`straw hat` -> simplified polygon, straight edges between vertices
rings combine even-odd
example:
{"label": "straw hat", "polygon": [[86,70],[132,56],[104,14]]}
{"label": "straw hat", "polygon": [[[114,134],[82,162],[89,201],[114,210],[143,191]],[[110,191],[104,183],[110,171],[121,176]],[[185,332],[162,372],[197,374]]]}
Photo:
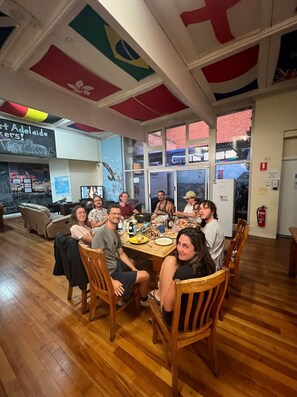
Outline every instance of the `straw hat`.
{"label": "straw hat", "polygon": [[196,195],[194,191],[188,191],[185,196],[183,196],[184,199],[195,198],[196,196]]}

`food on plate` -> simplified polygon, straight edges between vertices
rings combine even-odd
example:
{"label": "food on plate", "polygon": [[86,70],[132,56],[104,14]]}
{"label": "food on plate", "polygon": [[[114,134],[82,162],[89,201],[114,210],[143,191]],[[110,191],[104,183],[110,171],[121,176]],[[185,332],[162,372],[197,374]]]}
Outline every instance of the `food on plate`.
{"label": "food on plate", "polygon": [[135,244],[143,244],[149,241],[148,237],[145,236],[141,234],[134,236],[129,239],[130,243]]}
{"label": "food on plate", "polygon": [[151,228],[147,229],[145,233],[147,237],[151,239],[155,239],[155,238],[159,237],[160,234],[158,230],[155,230]]}
{"label": "food on plate", "polygon": [[165,233],[165,237],[172,238],[170,239],[174,239],[176,238],[178,233],[175,231],[168,231]]}

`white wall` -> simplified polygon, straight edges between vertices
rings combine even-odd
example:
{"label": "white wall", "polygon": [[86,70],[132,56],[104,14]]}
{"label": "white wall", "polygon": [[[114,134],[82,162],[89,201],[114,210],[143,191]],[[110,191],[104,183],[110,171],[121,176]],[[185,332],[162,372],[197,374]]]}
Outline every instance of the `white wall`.
{"label": "white wall", "polygon": [[58,129],[55,129],[56,147],[57,154],[57,158],[64,159],[95,161],[99,161],[99,141],[94,138],[74,132],[67,131]]}
{"label": "white wall", "polygon": [[[250,230],[250,234],[270,238],[276,238],[278,221],[279,199],[279,190],[275,191],[270,187],[266,185],[268,173],[264,171],[260,171],[260,162],[267,162],[268,171],[278,171],[281,179],[281,173],[283,150],[283,141],[284,131],[296,129],[297,125],[297,91],[293,91],[285,94],[281,94],[265,98],[257,99],[255,103],[255,109],[252,142],[252,153],[251,176],[249,216]],[[256,219],[256,209],[263,204],[267,206],[266,228],[259,228]]]}
{"label": "white wall", "polygon": [[80,185],[102,185],[102,173],[101,168],[97,166],[97,162],[75,161],[69,161],[69,166],[71,186],[72,197],[72,201],[76,201],[80,199]]}
{"label": "white wall", "polygon": [[[97,162],[77,161],[73,160],[51,159],[49,162],[50,177],[51,181],[52,195],[53,202],[60,200],[66,197],[68,201],[78,201],[80,198],[80,185],[102,185],[102,180],[101,169],[97,166]],[[61,195],[56,194],[55,189],[54,183],[57,176],[67,176],[69,179],[70,190],[70,194],[68,195],[63,194]]]}

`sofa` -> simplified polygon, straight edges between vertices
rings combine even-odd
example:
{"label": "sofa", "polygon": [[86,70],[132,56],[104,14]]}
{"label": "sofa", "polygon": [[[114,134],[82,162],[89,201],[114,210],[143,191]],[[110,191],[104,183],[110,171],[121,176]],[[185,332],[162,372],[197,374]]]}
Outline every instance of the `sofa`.
{"label": "sofa", "polygon": [[28,203],[21,203],[19,206],[19,210],[23,218],[24,222],[24,227],[29,231],[36,231],[38,235],[42,235],[49,239],[55,238],[56,234],[59,232],[65,235],[70,235],[70,215],[62,215],[49,212],[51,211],[46,207],[38,204]]}

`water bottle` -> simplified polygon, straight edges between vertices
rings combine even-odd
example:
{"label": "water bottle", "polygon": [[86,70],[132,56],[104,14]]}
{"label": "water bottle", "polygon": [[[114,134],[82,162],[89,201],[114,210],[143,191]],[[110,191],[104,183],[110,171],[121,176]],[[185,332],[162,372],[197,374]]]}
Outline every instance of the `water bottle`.
{"label": "water bottle", "polygon": [[121,217],[119,221],[117,229],[118,229],[118,232],[122,232],[123,230],[123,217]]}

